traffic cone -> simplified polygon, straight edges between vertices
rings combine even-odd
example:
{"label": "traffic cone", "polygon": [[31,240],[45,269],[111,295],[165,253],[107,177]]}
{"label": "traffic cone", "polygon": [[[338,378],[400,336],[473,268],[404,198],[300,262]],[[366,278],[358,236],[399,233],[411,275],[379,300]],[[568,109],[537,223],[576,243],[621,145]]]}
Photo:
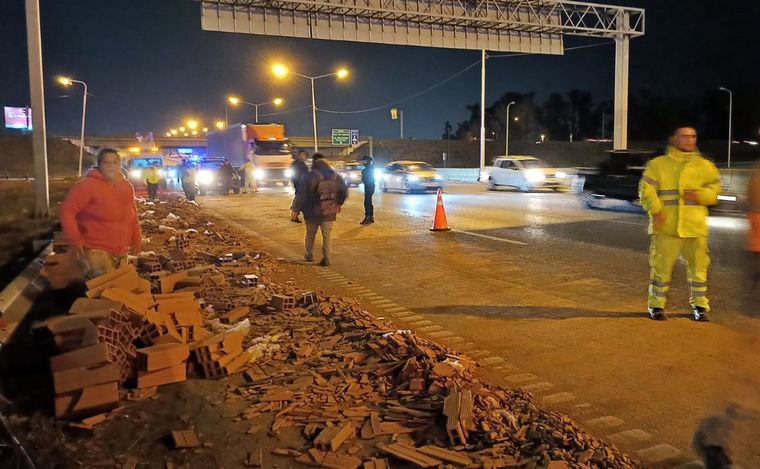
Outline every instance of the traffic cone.
{"label": "traffic cone", "polygon": [[438,189],[437,194],[437,200],[436,209],[433,227],[429,230],[434,231],[449,231],[450,229],[448,226],[444,208],[441,189]]}

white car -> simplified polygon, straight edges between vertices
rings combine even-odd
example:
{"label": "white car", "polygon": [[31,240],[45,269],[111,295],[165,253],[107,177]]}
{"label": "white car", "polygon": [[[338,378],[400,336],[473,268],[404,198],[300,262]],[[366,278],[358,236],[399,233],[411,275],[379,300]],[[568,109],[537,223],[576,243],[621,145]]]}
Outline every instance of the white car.
{"label": "white car", "polygon": [[406,193],[411,193],[417,191],[423,191],[443,189],[445,179],[429,163],[417,161],[394,161],[387,164],[382,174],[379,184],[382,192],[386,192],[390,190],[402,191]]}
{"label": "white car", "polygon": [[486,172],[481,179],[488,182],[489,190],[495,190],[501,186],[512,186],[522,192],[528,192],[533,190],[546,188],[558,191],[567,189],[569,184],[568,175],[562,171],[558,171],[538,158],[530,156],[507,156],[503,157],[497,157],[491,167],[486,168]]}

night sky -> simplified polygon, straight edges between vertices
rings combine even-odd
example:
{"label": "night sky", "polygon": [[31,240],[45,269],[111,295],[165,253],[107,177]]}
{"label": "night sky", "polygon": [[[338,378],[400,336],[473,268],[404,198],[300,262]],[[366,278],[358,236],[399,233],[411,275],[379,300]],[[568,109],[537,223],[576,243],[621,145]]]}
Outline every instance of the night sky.
{"label": "night sky", "polygon": [[[309,81],[293,77],[284,82],[271,78],[268,65],[278,58],[305,75],[327,74],[344,65],[351,70],[351,78],[340,83],[328,78],[317,82],[317,107],[338,110],[359,110],[391,103],[431,87],[479,60],[479,51],[391,46],[205,32],[200,29],[200,5],[191,0],[41,0],[48,131],[52,134],[79,134],[82,88],[62,89],[53,78],[62,74],[88,82],[91,94],[88,106],[88,135],[123,135],[149,131],[162,133],[192,115],[207,125],[224,117],[224,99],[229,93],[257,103],[280,95],[286,102],[282,114],[261,119],[286,123],[290,135],[311,135]],[[611,0],[607,3],[646,8],[648,29],[644,37],[631,41],[631,92],[646,87],[657,93],[695,97],[720,86],[738,89],[758,87],[760,75],[757,29],[760,22],[760,0]],[[495,59],[488,61],[487,104],[507,91],[535,92],[539,99],[551,92],[577,88],[593,92],[596,102],[612,97],[614,50],[611,40],[568,39],[565,46],[598,43],[607,45],[569,52],[564,56],[527,56]],[[476,66],[446,84],[397,106],[405,112],[405,135],[410,138],[440,138],[446,119],[454,124],[469,117],[464,105],[479,101],[480,68]],[[23,0],[2,0],[0,15],[0,105],[25,106],[29,101]],[[326,136],[333,127],[359,128],[362,135],[397,137],[399,122],[391,120],[388,109],[350,115],[319,114],[319,133]],[[253,108],[230,109],[230,122],[252,121]],[[264,114],[273,110],[268,106],[259,110]]]}

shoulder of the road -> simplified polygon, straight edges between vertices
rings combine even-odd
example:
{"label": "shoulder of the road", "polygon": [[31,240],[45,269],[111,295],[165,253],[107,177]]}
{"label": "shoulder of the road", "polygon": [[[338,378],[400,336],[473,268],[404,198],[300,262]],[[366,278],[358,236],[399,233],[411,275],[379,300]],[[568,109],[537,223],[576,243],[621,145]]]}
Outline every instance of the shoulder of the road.
{"label": "shoulder of the road", "polygon": [[[474,359],[492,373],[497,374],[509,385],[537,395],[544,407],[564,411],[580,419],[583,427],[632,453],[641,460],[654,466],[681,469],[694,469],[705,468],[701,462],[691,459],[681,450],[665,442],[657,442],[652,434],[640,429],[627,427],[624,420],[616,416],[606,414],[604,410],[593,404],[581,401],[573,394],[557,388],[553,383],[543,380],[539,376],[524,370],[487,350],[479,349],[477,345],[435,323],[432,318],[413,311],[328,268],[320,267],[314,274],[357,296],[373,314],[380,311],[391,316],[394,322],[403,323],[415,331],[438,341]],[[225,218],[224,222],[262,241],[271,252],[284,256],[288,259],[300,259],[301,255],[289,248],[240,223]],[[481,235],[476,233],[462,232],[466,234]]]}

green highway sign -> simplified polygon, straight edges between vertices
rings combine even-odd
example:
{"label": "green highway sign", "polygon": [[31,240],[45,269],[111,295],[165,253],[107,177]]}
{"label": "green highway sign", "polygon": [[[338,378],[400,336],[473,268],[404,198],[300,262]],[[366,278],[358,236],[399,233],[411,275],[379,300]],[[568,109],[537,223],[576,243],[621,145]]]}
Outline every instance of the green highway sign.
{"label": "green highway sign", "polygon": [[332,145],[342,145],[349,146],[351,143],[351,129],[332,129]]}

